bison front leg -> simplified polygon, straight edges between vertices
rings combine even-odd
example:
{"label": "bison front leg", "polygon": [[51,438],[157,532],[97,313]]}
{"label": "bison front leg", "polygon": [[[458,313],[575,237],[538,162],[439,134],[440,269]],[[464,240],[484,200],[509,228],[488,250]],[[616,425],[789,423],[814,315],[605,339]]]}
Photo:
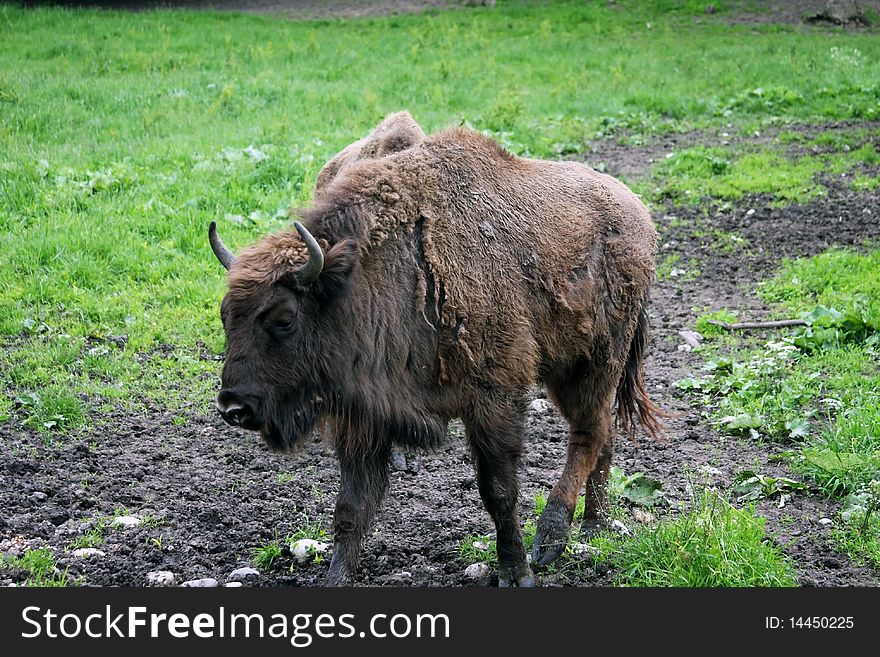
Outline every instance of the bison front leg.
{"label": "bison front leg", "polygon": [[388,450],[380,449],[365,455],[353,455],[340,452],[340,488],[336,503],[333,526],[334,532],[334,547],[330,566],[325,582],[326,586],[351,586],[356,572],[362,539],[369,526],[388,485]]}
{"label": "bison front leg", "polygon": [[475,459],[478,487],[482,499],[495,524],[497,533],[498,579],[500,587],[516,586],[531,587],[535,585],[533,574],[528,564],[516,509],[519,487],[517,465],[522,446],[522,425],[513,424],[509,415],[489,429],[474,422],[466,422],[468,434]]}

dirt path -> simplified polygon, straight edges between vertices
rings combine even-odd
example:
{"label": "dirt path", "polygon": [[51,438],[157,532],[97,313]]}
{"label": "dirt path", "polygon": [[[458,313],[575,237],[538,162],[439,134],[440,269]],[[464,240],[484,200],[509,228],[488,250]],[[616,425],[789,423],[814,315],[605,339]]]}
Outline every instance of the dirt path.
{"label": "dirt path", "polygon": [[[482,5],[495,6],[495,0],[58,0],[54,4],[82,7],[94,7],[114,10],[141,11],[162,9],[210,10],[273,14],[293,20],[311,20],[341,18],[355,18],[416,13],[434,9],[445,9]],[[694,15],[693,21],[720,19],[735,24],[781,24],[804,25],[807,18],[822,14],[826,8],[826,0],[771,0],[757,4],[751,0],[729,0],[715,4],[707,1],[704,16]],[[860,7],[880,14],[880,0],[860,0]],[[35,0],[23,0],[24,4],[49,4]],[[723,5],[729,12],[717,14],[716,8]],[[862,29],[862,25],[849,25],[849,29]],[[831,23],[818,23],[825,26]]]}
{"label": "dirt path", "polygon": [[161,9],[212,10],[252,13],[268,13],[295,20],[312,20],[338,18],[355,18],[416,13],[432,9],[443,9],[461,7],[464,3],[460,0],[257,0],[82,0],[69,0],[57,3],[83,7],[96,7],[115,10],[142,11]]}

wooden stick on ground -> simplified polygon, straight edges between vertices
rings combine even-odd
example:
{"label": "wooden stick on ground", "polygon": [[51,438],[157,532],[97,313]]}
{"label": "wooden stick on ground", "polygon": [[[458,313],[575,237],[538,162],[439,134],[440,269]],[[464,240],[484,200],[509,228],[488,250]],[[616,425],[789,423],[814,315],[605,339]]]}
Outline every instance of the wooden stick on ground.
{"label": "wooden stick on ground", "polygon": [[739,330],[760,329],[779,328],[791,326],[807,326],[808,324],[803,320],[797,319],[757,322],[728,323],[709,319],[708,323],[724,328],[726,330]]}

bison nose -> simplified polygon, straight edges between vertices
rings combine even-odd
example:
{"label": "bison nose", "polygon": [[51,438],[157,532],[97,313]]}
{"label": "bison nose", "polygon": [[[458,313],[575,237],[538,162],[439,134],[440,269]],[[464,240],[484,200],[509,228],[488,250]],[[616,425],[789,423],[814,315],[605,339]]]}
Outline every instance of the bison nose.
{"label": "bison nose", "polygon": [[253,424],[255,414],[252,406],[241,396],[229,390],[221,390],[218,396],[216,407],[219,413],[228,424],[246,428],[250,428]]}

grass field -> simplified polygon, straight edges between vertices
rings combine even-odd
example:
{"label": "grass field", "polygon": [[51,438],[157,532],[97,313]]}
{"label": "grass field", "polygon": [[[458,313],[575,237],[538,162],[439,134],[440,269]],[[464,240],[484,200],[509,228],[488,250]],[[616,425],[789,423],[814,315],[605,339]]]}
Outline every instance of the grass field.
{"label": "grass field", "polygon": [[[653,206],[731,201],[761,193],[778,205],[807,202],[827,192],[821,174],[850,175],[852,191],[867,192],[879,187],[880,43],[876,32],[730,24],[724,2],[713,16],[703,15],[705,2],[500,3],[495,7],[348,21],[291,22],[267,16],[161,11],[139,14],[0,6],[0,395],[0,421],[18,422],[52,442],[95,422],[103,411],[159,404],[198,413],[210,408],[224,345],[218,314],[224,274],[207,246],[207,225],[216,219],[234,249],[286,224],[288,206],[308,204],[320,165],[391,112],[408,108],[428,132],[461,123],[488,132],[514,153],[539,157],[591,159],[590,144],[598,139],[638,147],[659,135],[727,130],[736,145],[695,144],[657,163],[630,183]],[[782,315],[808,315],[817,305],[834,310],[811,327],[768,344],[707,335],[707,373],[682,383],[713,419],[737,418],[730,431],[801,440],[791,451],[792,468],[815,481],[825,494],[845,498],[853,522],[836,537],[841,550],[880,565],[876,481],[880,467],[880,381],[877,369],[880,261],[877,252],[838,251],[786,264],[759,292]],[[763,527],[750,512],[708,502],[662,534],[635,537],[615,560],[632,584],[793,584],[789,565],[761,549]],[[730,557],[736,563],[769,560],[761,574],[722,569],[714,580],[692,572],[677,579],[639,578],[638,556],[693,537],[692,527],[715,521],[735,530],[730,539],[756,548]],[[804,137],[797,126],[847,120],[857,127]],[[780,136],[772,145],[747,141],[769,130]],[[706,563],[717,561],[709,545]]]}

